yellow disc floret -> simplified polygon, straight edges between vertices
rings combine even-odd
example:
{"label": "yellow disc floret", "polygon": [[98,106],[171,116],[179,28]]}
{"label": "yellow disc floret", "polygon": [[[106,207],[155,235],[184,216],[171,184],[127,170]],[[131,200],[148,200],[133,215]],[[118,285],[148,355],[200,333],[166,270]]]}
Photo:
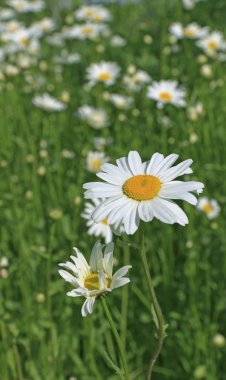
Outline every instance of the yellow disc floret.
{"label": "yellow disc floret", "polygon": [[164,91],[160,93],[159,96],[160,100],[164,101],[168,102],[166,101],[171,101],[173,97],[172,98],[172,94],[167,91]]}
{"label": "yellow disc floret", "polygon": [[161,183],[160,181],[156,176],[150,175],[144,174],[146,175],[137,175],[130,178],[125,182],[123,186],[123,190],[124,194],[128,196],[128,197],[138,201],[143,201],[153,199],[159,192],[161,187]]}
{"label": "yellow disc floret", "polygon": [[[88,289],[90,291],[96,290],[100,290],[99,277],[99,276],[98,272],[96,272],[89,274],[85,279],[84,283],[84,287]],[[111,279],[106,277],[107,287],[110,287],[111,281]]]}
{"label": "yellow disc floret", "polygon": [[207,204],[203,206],[203,211],[208,214],[212,212],[213,210],[213,206],[212,208],[211,204],[207,203]]}
{"label": "yellow disc floret", "polygon": [[103,73],[100,73],[98,77],[100,79],[98,80],[106,81],[110,79],[111,79],[111,74],[110,74],[106,72],[101,72]]}

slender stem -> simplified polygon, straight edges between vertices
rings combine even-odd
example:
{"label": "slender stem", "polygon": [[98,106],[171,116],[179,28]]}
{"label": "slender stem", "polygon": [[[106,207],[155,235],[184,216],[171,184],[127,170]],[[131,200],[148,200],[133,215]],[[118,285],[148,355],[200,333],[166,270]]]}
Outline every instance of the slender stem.
{"label": "slender stem", "polygon": [[114,322],[111,316],[111,314],[107,304],[106,299],[105,297],[101,297],[102,305],[107,318],[109,323],[116,342],[118,347],[124,372],[124,375],[126,380],[130,380],[130,378],[127,364],[126,355],[124,348]]}
{"label": "slender stem", "polygon": [[151,380],[152,376],[153,369],[156,361],[158,358],[162,348],[164,337],[165,339],[165,333],[164,318],[153,286],[152,281],[151,275],[149,270],[147,258],[145,251],[144,244],[144,233],[143,228],[144,227],[140,226],[140,250],[142,262],[147,282],[151,300],[152,302],[157,319],[158,323],[157,334],[157,344],[155,349],[151,357],[149,364],[147,373],[146,380]]}
{"label": "slender stem", "polygon": [[[120,333],[123,346],[124,350],[126,349],[126,345],[127,325],[128,306],[129,294],[129,288],[130,287],[126,286],[122,288],[121,309],[121,316]],[[130,250],[128,244],[123,247],[123,264],[126,265],[130,262]]]}

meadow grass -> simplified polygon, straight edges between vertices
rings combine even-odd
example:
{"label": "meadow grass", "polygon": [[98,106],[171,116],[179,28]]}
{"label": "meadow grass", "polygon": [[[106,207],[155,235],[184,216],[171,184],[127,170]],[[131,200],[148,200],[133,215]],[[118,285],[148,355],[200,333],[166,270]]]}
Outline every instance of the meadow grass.
{"label": "meadow grass", "polygon": [[[220,348],[213,344],[213,337],[218,333],[225,334],[226,317],[225,279],[226,267],[225,178],[226,110],[225,63],[209,58],[208,62],[212,69],[212,78],[206,78],[201,75],[197,56],[202,53],[191,40],[180,41],[180,52],[167,54],[169,24],[177,20],[185,24],[195,21],[200,24],[224,32],[226,7],[225,0],[199,2],[192,11],[185,11],[179,0],[155,0],[109,6],[112,15],[111,30],[128,40],[124,48],[112,48],[106,38],[95,41],[68,41],[67,50],[81,54],[81,63],[71,66],[65,66],[58,75],[53,59],[60,49],[43,42],[38,64],[13,77],[7,76],[0,83],[0,168],[0,188],[1,222],[0,255],[9,258],[8,278],[0,278],[0,380],[64,380],[74,376],[77,380],[112,380],[120,378],[113,372],[106,350],[114,360],[118,354],[100,303],[96,303],[94,313],[83,320],[81,316],[81,300],[65,296],[70,287],[63,282],[58,273],[58,263],[66,261],[75,245],[88,257],[96,238],[87,235],[85,222],[80,215],[83,209],[83,183],[95,179],[95,175],[86,170],[86,152],[93,150],[93,138],[97,136],[113,137],[113,143],[108,145],[105,151],[112,161],[127,154],[129,150],[138,150],[144,159],[149,159],[151,154],[158,151],[164,154],[177,153],[184,159],[191,157],[194,161],[192,177],[205,183],[205,195],[218,200],[222,209],[219,218],[210,222],[203,213],[186,204],[182,205],[189,217],[189,225],[185,227],[162,224],[157,220],[145,225],[145,241],[156,289],[166,320],[169,325],[163,351],[154,371],[154,380],[192,380],[198,378],[209,380],[226,380],[225,347]],[[103,86],[97,85],[90,91],[84,91],[86,69],[90,63],[102,60],[118,62],[124,74],[129,65],[135,65],[149,73],[154,80],[176,79],[186,87],[188,104],[203,102],[204,114],[195,121],[189,120],[185,110],[169,106],[158,110],[155,103],[146,97],[146,90],[133,94],[135,106],[127,110],[118,110],[103,99]],[[151,317],[145,291],[146,285],[136,247],[138,237],[136,233],[130,240],[130,247],[115,237],[117,266],[130,263],[133,267],[130,274],[131,284],[126,288],[113,293],[108,301],[119,330],[123,331],[123,341],[126,346],[130,371],[134,379],[142,380],[155,338],[150,329]],[[57,97],[65,90],[71,94],[67,110],[57,113],[49,113],[34,107],[31,100],[35,93],[36,80],[40,75],[45,78],[44,89]],[[97,132],[77,117],[76,110],[84,104],[102,107],[109,113],[110,127]],[[70,10],[57,8],[55,3],[48,2],[48,8],[41,15],[55,16],[61,27]],[[32,91],[26,92],[25,75],[33,77]],[[118,81],[110,91],[124,94],[123,84]],[[55,221],[49,214],[54,209],[62,210],[62,217]],[[74,159],[66,159],[61,155],[64,148],[75,153]],[[144,35],[151,35],[154,41],[149,45],[144,42]],[[46,71],[39,70],[41,61],[47,62]],[[20,15],[19,19],[30,22],[29,15]],[[40,157],[40,150],[47,150],[47,157]],[[45,168],[45,175],[38,175],[40,166]],[[161,122],[166,115],[170,121],[169,125]],[[104,52],[97,52],[97,45],[103,45]],[[141,111],[134,117],[134,108]],[[30,163],[28,155],[32,155],[33,159]],[[191,139],[195,133],[197,141]],[[82,4],[74,1],[76,7]]]}

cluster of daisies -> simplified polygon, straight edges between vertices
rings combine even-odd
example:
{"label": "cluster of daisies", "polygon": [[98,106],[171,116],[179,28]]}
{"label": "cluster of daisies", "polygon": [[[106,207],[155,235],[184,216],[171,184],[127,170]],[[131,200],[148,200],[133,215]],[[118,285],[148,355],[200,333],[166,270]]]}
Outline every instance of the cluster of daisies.
{"label": "cluster of daisies", "polygon": [[185,38],[197,41],[196,42],[196,46],[200,48],[206,55],[210,57],[217,58],[220,60],[225,60],[226,42],[222,33],[218,31],[210,31],[209,27],[200,27],[197,23],[193,22],[184,26],[179,22],[175,22],[170,26],[169,31],[172,37],[177,41]]}

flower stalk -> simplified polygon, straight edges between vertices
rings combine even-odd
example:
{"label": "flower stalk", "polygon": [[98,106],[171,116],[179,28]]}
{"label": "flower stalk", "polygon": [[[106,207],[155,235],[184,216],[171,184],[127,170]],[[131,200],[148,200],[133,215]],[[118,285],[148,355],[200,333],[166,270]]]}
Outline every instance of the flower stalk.
{"label": "flower stalk", "polygon": [[140,242],[140,250],[141,258],[146,279],[153,309],[152,316],[153,319],[157,328],[157,343],[154,351],[150,359],[146,376],[146,380],[151,380],[152,376],[153,370],[155,363],[159,356],[162,348],[164,339],[166,336],[165,329],[166,331],[166,326],[164,320],[163,314],[156,295],[153,285],[151,275],[149,270],[147,258],[144,245],[144,232],[142,224],[140,227],[140,234],[139,238]]}
{"label": "flower stalk", "polygon": [[106,301],[106,297],[102,296],[101,299],[102,304],[105,314],[107,318],[112,331],[114,337],[118,347],[120,358],[121,358],[122,366],[123,367],[125,380],[130,380],[129,372],[127,362],[125,349],[124,348],[121,340],[114,322],[112,318],[111,313],[109,309]]}

